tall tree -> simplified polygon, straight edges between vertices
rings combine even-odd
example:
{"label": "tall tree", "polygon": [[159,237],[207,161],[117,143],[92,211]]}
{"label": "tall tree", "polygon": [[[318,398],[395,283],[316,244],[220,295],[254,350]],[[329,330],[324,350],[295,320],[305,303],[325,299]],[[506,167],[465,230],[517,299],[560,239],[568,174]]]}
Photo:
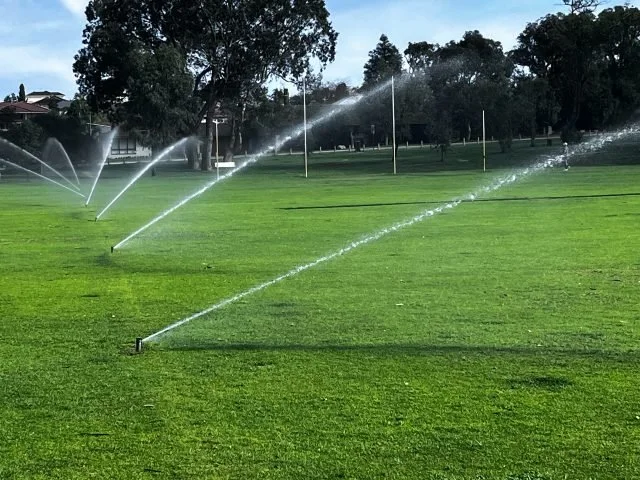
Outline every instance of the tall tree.
{"label": "tall tree", "polygon": [[595,26],[601,34],[602,71],[597,91],[589,92],[590,102],[586,102],[588,106],[597,103],[602,102],[600,118],[603,123],[620,121],[633,112],[640,106],[640,11],[637,7],[621,6],[616,7],[602,11],[599,15]]}
{"label": "tall tree", "polygon": [[[490,126],[501,139],[501,146],[505,149],[509,148],[511,132],[509,115],[499,113],[500,106],[509,107],[509,80],[513,70],[512,62],[504,53],[500,42],[483,36],[479,31],[467,31],[459,42],[452,41],[437,50],[439,70],[433,74],[433,89],[437,98],[436,102],[442,110],[440,123],[447,121],[452,123],[449,127],[439,126],[440,131],[446,133],[450,131],[457,138],[470,137],[472,130],[479,131],[482,110],[485,110]],[[440,142],[449,140],[440,136]]]}
{"label": "tall tree", "polygon": [[[334,59],[337,34],[333,29],[323,0],[188,0],[92,0],[87,7],[87,26],[84,32],[84,47],[75,58],[74,71],[78,74],[80,88],[96,105],[108,109],[131,94],[129,79],[133,70],[132,57],[136,52],[154,52],[162,44],[171,45],[181,53],[194,77],[192,96],[200,101],[197,118],[207,118],[206,127],[207,138],[201,167],[208,170],[211,165],[211,149],[213,137],[213,113],[218,105],[231,115],[235,133],[240,126],[248,104],[259,94],[263,83],[271,77],[299,77],[309,69],[310,59],[316,57],[323,66]],[[225,155],[233,154],[231,148]]]}
{"label": "tall tree", "polygon": [[[361,89],[367,90],[389,79],[393,76],[398,76],[402,73],[403,59],[397,47],[391,43],[386,35],[382,34],[375,48],[369,52],[369,57],[364,66],[364,82]],[[390,89],[378,95],[367,99],[359,109],[361,116],[366,119],[365,131],[359,133],[368,135],[371,131],[371,142],[378,142],[382,139],[387,145],[392,135],[391,106]]]}
{"label": "tall tree", "polygon": [[187,136],[197,128],[198,122],[197,113],[199,105],[196,99],[191,95],[194,87],[193,78],[187,67],[185,59],[174,46],[162,44],[153,52],[142,51],[129,61],[132,68],[132,74],[129,78],[127,87],[130,98],[117,106],[114,112],[115,119],[127,129],[144,132],[142,139],[144,143],[155,149],[160,148],[180,138]]}
{"label": "tall tree", "polygon": [[[519,35],[517,48],[513,51],[513,58],[519,64],[527,68],[535,75],[546,79],[560,107],[558,124],[567,140],[575,137],[585,94],[585,88],[597,69],[600,56],[600,33],[595,24],[593,13],[584,13],[567,15],[561,14],[547,16],[535,23],[528,25],[523,33]],[[548,119],[551,124],[553,119]]]}
{"label": "tall tree", "polygon": [[546,80],[542,78],[536,77],[529,73],[521,70],[514,74],[511,87],[513,98],[513,120],[514,126],[520,133],[528,133],[530,137],[530,145],[535,147],[535,140],[537,135],[540,118],[546,118],[545,106],[549,89]]}
{"label": "tall tree", "polygon": [[18,101],[24,102],[25,100],[26,102],[26,94],[24,84],[20,83],[19,88]]}
{"label": "tall tree", "polygon": [[393,75],[398,75],[402,73],[403,59],[397,47],[391,43],[386,35],[382,34],[374,50],[369,52],[369,58],[364,67],[364,82],[363,87],[366,88],[388,79]]}
{"label": "tall tree", "polygon": [[410,69],[411,73],[419,72],[423,72],[435,62],[436,58],[436,52],[439,47],[437,44],[432,44],[423,40],[422,42],[413,43],[409,42],[408,47],[405,49],[404,54]]}
{"label": "tall tree", "polygon": [[562,0],[564,5],[568,6],[571,14],[577,13],[592,12],[603,2],[599,0]]}

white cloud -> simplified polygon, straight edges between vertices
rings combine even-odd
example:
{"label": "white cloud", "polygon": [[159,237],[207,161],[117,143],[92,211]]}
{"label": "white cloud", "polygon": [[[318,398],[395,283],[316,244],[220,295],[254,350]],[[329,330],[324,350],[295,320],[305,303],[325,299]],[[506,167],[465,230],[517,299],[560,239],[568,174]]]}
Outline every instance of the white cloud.
{"label": "white cloud", "polygon": [[84,13],[89,0],[61,0],[61,3],[71,12],[75,15],[82,17],[84,17]]}
{"label": "white cloud", "polygon": [[[69,93],[73,93],[76,89],[74,76],[69,64],[69,56],[67,52],[46,51],[41,46],[29,45],[27,46],[8,46],[0,49],[0,64],[4,66],[0,71],[0,76],[9,79],[19,79],[23,82],[32,84],[41,77],[54,78],[59,86],[54,89]],[[52,89],[53,88],[42,84],[42,88]],[[41,88],[34,85],[33,88]]]}
{"label": "white cloud", "polygon": [[0,0],[0,66],[0,96],[15,89],[17,84],[23,83],[31,90],[43,89],[61,91],[71,96],[77,89],[72,68],[74,57],[81,45],[83,23],[82,14],[89,0],[63,0],[54,2],[38,0]]}
{"label": "white cloud", "polygon": [[47,32],[59,30],[66,26],[65,22],[58,20],[48,20],[46,21],[29,23],[28,27],[28,31],[25,31],[25,25],[23,24],[19,25],[11,22],[0,22],[0,38],[11,36],[10,40],[15,40],[21,36],[26,36],[25,33],[32,37],[35,34],[41,34]]}

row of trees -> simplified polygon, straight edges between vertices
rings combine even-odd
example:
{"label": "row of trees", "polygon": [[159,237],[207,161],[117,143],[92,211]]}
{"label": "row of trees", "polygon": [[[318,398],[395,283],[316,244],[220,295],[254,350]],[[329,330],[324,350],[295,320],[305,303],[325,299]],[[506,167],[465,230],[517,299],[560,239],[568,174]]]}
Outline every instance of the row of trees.
{"label": "row of trees", "polygon": [[[518,37],[516,48],[509,52],[504,52],[500,42],[484,37],[479,31],[466,32],[461,40],[439,45],[426,42],[409,43],[403,54],[383,34],[364,67],[364,83],[359,90],[367,91],[394,75],[403,79],[404,86],[396,96],[396,113],[398,117],[398,134],[409,140],[425,140],[445,146],[451,141],[474,138],[481,133],[482,110],[486,115],[488,134],[499,139],[503,150],[508,150],[514,135],[529,135],[533,144],[537,135],[550,127],[561,132],[564,140],[579,141],[580,130],[603,129],[627,120],[634,115],[640,105],[640,9],[628,6],[615,6],[594,15],[595,2],[567,2],[572,12],[548,15],[528,25]],[[357,123],[364,126],[375,125],[378,133],[371,140],[376,141],[391,134],[390,98],[379,95],[359,109]]]}
{"label": "row of trees", "polygon": [[[402,54],[384,34],[364,65],[364,83],[359,86],[323,83],[320,75],[312,75],[310,64],[314,58],[323,66],[334,59],[338,35],[331,24],[324,0],[149,0],[90,0],[82,46],[74,61],[81,96],[92,110],[106,116],[110,122],[138,132],[143,140],[153,147],[161,147],[183,136],[199,133],[204,122],[204,151],[189,151],[190,166],[210,169],[214,119],[227,116],[231,131],[225,156],[259,147],[256,137],[270,145],[276,134],[302,120],[302,99],[282,88],[269,93],[264,84],[277,77],[300,84],[305,76],[310,117],[328,111],[335,102],[370,91],[397,75],[396,109],[398,134],[401,140],[424,141],[446,146],[453,140],[476,138],[481,130],[481,110],[485,111],[489,135],[498,138],[506,151],[514,134],[530,135],[532,140],[549,127],[561,131],[566,140],[577,140],[581,129],[602,129],[629,118],[640,104],[640,9],[626,5],[608,8],[595,15],[596,0],[564,0],[569,13],[551,14],[527,25],[520,35],[515,49],[506,53],[500,43],[475,31],[466,32],[461,39],[439,45],[425,41],[409,44]],[[309,132],[310,143],[327,147],[352,141],[357,134],[368,143],[384,143],[391,134],[391,101],[389,88],[367,98]]]}

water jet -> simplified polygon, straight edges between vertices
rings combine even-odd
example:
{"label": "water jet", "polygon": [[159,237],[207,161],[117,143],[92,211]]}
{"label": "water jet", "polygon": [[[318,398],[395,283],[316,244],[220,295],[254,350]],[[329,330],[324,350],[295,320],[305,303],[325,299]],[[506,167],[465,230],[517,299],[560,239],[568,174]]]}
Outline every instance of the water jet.
{"label": "water jet", "polygon": [[79,187],[80,183],[77,173],[69,156],[63,145],[55,138],[49,138],[46,142],[43,150],[42,157],[43,161],[45,160],[49,160],[50,155],[53,148],[57,148],[62,154],[67,164],[70,168],[74,176],[76,185]]}
{"label": "water jet", "polygon": [[111,149],[112,144],[116,134],[117,134],[118,128],[116,127],[110,133],[107,137],[106,143],[103,147],[103,157],[98,170],[85,204],[85,207],[88,206],[91,199],[93,195],[99,179],[108,158],[109,153]]}
{"label": "water jet", "polygon": [[45,176],[33,171],[14,163],[4,159],[0,158],[0,162],[2,162],[14,168],[16,168],[29,174],[32,174],[44,180],[54,184],[62,188],[82,197],[85,198],[85,196],[80,192]]}
{"label": "water jet", "polygon": [[[305,131],[323,123],[340,113],[359,104],[364,100],[388,90],[393,80],[389,79],[367,93],[357,98],[352,103],[336,105],[328,112],[308,122],[305,129],[305,124],[300,124],[293,128],[287,133],[279,137],[283,140],[277,141],[274,145],[266,148],[260,152],[251,156],[244,162],[224,175],[216,178],[207,183],[197,191],[187,196],[175,205],[159,215],[155,218],[132,233],[113,247],[119,249],[135,237],[153,225],[189,202],[207,191],[218,183],[231,177],[236,173],[257,162],[261,159],[268,156],[272,151],[278,151],[284,144],[292,139],[296,139],[303,135]],[[409,75],[403,75],[395,85],[403,85],[410,77]]]}
{"label": "water jet", "polygon": [[[387,235],[413,225],[443,212],[454,208],[466,201],[474,201],[484,194],[490,193],[528,176],[559,164],[564,161],[565,156],[562,154],[548,157],[529,167],[512,172],[498,178],[488,185],[479,188],[463,197],[451,201],[438,207],[424,211],[411,218],[382,229],[358,240],[353,241],[346,246],[306,264],[298,266],[279,276],[221,301],[201,311],[176,322],[142,339],[143,342],[154,340],[172,330],[248,296],[258,292],[307,270],[345,254],[359,247],[378,240]],[[640,132],[638,125],[586,142],[574,150],[571,155],[586,153],[598,150],[606,144]]]}
{"label": "water jet", "polygon": [[100,219],[116,202],[119,198],[141,178],[148,170],[152,168],[169,154],[176,148],[190,139],[188,137],[182,139],[166,148],[153,160],[132,178],[129,182],[114,198],[101,212],[96,215],[96,220]]}
{"label": "water jet", "polygon": [[[19,155],[29,158],[30,160],[34,160],[52,172],[67,183],[76,191],[78,191],[78,186],[77,186],[58,171],[34,155],[28,151],[19,147],[11,142],[3,138],[0,138],[0,145],[4,145],[15,152]],[[36,174],[43,178],[48,178],[43,175]],[[28,170],[28,171],[35,174],[35,172]]]}

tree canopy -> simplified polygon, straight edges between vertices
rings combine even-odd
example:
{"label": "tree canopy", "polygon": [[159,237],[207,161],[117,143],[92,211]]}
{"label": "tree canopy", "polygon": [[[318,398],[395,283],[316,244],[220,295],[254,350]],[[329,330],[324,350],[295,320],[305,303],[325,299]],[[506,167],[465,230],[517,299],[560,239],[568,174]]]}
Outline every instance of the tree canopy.
{"label": "tree canopy", "polygon": [[136,56],[154,55],[161,46],[171,47],[193,79],[191,96],[200,103],[196,118],[208,118],[203,167],[210,168],[211,134],[212,116],[208,114],[215,108],[225,107],[236,119],[255,97],[266,80],[272,77],[300,77],[310,69],[310,60],[315,57],[323,65],[334,59],[337,34],[332,28],[324,0],[309,0],[302,2],[291,0],[135,0],[124,2],[116,0],[92,0],[87,7],[87,26],[84,32],[84,46],[75,59],[74,70],[78,76],[81,92],[86,94],[95,107],[108,110],[125,99],[132,101],[137,91],[133,86],[144,89],[139,80],[130,80],[138,74]]}
{"label": "tree canopy", "polygon": [[369,58],[364,67],[364,82],[363,87],[367,87],[376,84],[402,72],[403,60],[401,55],[397,47],[391,43],[386,35],[382,34],[379,41],[374,50],[369,52]]}
{"label": "tree canopy", "polygon": [[[306,80],[309,116],[319,113],[328,105],[378,86],[394,75],[398,77],[395,102],[398,140],[425,141],[445,146],[453,140],[470,140],[481,134],[481,111],[485,111],[488,135],[497,138],[506,152],[514,135],[529,135],[533,146],[536,137],[550,128],[561,131],[565,139],[578,140],[581,130],[605,128],[629,117],[640,107],[640,9],[626,5],[598,10],[596,0],[564,0],[567,11],[545,16],[525,26],[513,51],[505,52],[501,43],[474,29],[442,45],[426,39],[409,43],[402,53],[384,33],[370,52],[363,69],[363,85],[329,84],[310,72],[314,57],[322,67],[334,59],[337,39],[324,0],[126,0],[92,0],[89,4],[83,45],[74,64],[81,90],[92,107],[108,114],[111,121],[148,134],[142,139],[149,144],[165,145],[182,136],[199,133],[205,118],[203,168],[209,168],[213,120],[221,116],[229,122],[223,152],[228,156],[240,150],[254,150],[272,144],[275,136],[302,120],[302,97],[287,85],[269,93],[266,86],[267,79]],[[391,99],[389,91],[357,103],[356,107],[309,132],[317,146],[329,147],[353,141],[357,137],[368,143],[385,142],[391,135]]]}

